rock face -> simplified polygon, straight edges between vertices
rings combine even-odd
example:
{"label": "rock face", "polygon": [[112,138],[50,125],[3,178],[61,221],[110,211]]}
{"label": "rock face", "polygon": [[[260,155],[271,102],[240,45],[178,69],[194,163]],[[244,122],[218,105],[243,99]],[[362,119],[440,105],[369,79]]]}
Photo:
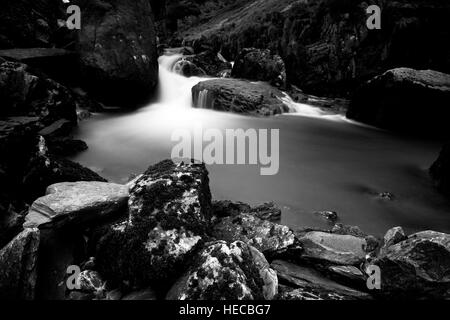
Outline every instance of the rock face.
{"label": "rock face", "polygon": [[145,0],[129,1],[124,0],[102,1],[95,1],[79,0],[80,5],[83,9],[83,26],[79,35],[79,50],[83,75],[83,82],[98,98],[107,103],[129,107],[146,100],[157,84],[158,72],[156,37],[152,19],[152,13],[149,1]]}
{"label": "rock face", "polygon": [[208,45],[222,52],[226,58],[233,59],[245,48],[268,48],[274,53],[279,54],[285,62],[288,81],[309,93],[320,95],[344,95],[353,91],[359,83],[393,68],[401,66],[419,69],[430,68],[450,74],[450,62],[448,58],[450,51],[450,46],[446,40],[450,35],[447,25],[447,18],[450,13],[450,3],[439,0],[424,1],[404,0],[397,1],[381,0],[376,3],[382,8],[382,30],[369,30],[366,25],[367,17],[366,10],[368,3],[362,0],[348,1],[323,0],[315,1],[280,0],[248,1],[236,0],[229,3],[212,15],[207,13],[205,8],[200,17],[201,24],[192,26],[187,24],[179,26],[179,38],[186,44]]}
{"label": "rock face", "polygon": [[108,228],[99,241],[97,247],[97,265],[101,274],[107,279],[118,282],[129,281],[130,286],[145,287],[152,283],[156,283],[164,286],[171,279],[180,275],[188,259],[202,242],[210,223],[211,199],[207,169],[203,164],[187,164],[181,163],[177,165],[168,160],[151,167],[139,178],[134,183],[130,190],[129,207],[129,217],[125,222]]}
{"label": "rock face", "polygon": [[301,257],[306,258],[320,260],[333,264],[352,265],[356,265],[364,261],[366,253],[365,251],[366,241],[365,239],[349,235],[341,235],[322,232],[317,232],[313,231],[308,233],[299,239],[300,242],[304,250]]}
{"label": "rock face", "polygon": [[261,83],[257,84],[246,81],[233,79],[216,79],[201,82],[192,88],[193,101],[194,107],[245,114],[260,115],[266,116],[271,115],[278,114],[289,111],[288,107],[280,100],[283,96],[282,92],[268,85]]}
{"label": "rock face", "polygon": [[219,239],[229,241],[240,240],[256,248],[262,252],[267,256],[270,256],[285,253],[295,242],[295,237],[293,232],[288,227],[260,219],[255,216],[248,214],[242,214],[235,217],[228,217],[223,219],[214,226],[213,235]]}
{"label": "rock face", "polygon": [[35,296],[35,292],[37,273],[37,264],[39,243],[40,241],[39,235],[39,230],[35,229],[27,229],[14,238],[10,243],[0,250],[0,299],[5,300],[32,300]]}
{"label": "rock face", "polygon": [[[273,298],[277,284],[276,275],[268,266],[267,260],[261,264],[261,259],[266,259],[259,253],[255,259],[253,250],[243,242],[237,241],[230,244],[224,241],[219,241],[207,245],[198,255],[195,263],[191,268],[189,272],[177,282],[167,295],[167,299],[172,300],[238,300],[269,299]],[[268,272],[272,276],[267,276]]]}
{"label": "rock face", "polygon": [[383,251],[380,255],[373,263],[381,268],[381,288],[383,294],[399,297],[444,299],[450,297],[450,235],[432,231],[425,231],[411,235],[408,239],[389,247],[387,250]]}
{"label": "rock face", "polygon": [[450,195],[450,145],[448,142],[443,148],[437,160],[434,162],[429,171],[430,175],[434,181],[436,188],[447,195]]}
{"label": "rock face", "polygon": [[277,272],[280,282],[295,288],[295,291],[286,291],[281,293],[281,299],[288,300],[344,300],[367,299],[371,298],[369,294],[347,287],[325,277],[319,272],[313,269],[306,267],[297,265],[281,260],[276,260],[270,265]]}
{"label": "rock face", "polygon": [[[450,100],[450,75],[430,70],[416,70],[405,68],[399,68],[390,70],[364,84],[356,93],[350,104],[347,117],[376,126],[397,131],[410,132],[416,134],[425,135],[448,135],[449,131],[446,120],[450,115],[448,108]],[[428,106],[425,113],[424,106]]]}
{"label": "rock face", "polygon": [[235,78],[240,78],[259,81],[266,81],[275,86],[281,88],[286,88],[286,70],[284,62],[280,56],[272,54],[268,49],[264,50],[252,48],[247,48],[242,50],[236,59],[235,63],[232,70],[231,76]]}
{"label": "rock face", "polygon": [[128,199],[128,186],[102,182],[69,182],[67,183],[60,183],[49,186],[47,190],[47,195],[36,200],[31,207],[29,212],[26,217],[24,227],[29,228],[55,228],[69,225],[76,225],[85,224],[108,216],[121,211],[125,209]]}

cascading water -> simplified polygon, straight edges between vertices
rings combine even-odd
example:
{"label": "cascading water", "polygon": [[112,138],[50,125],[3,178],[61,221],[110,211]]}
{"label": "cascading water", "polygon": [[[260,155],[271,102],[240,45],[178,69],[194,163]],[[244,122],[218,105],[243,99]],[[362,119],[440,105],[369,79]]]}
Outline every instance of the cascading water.
{"label": "cascading water", "polygon": [[207,109],[208,107],[208,90],[206,89],[199,91],[199,94],[197,106],[198,108]]}
{"label": "cascading water", "polygon": [[[329,115],[317,108],[294,102],[287,94],[280,99],[295,113],[266,118],[256,118],[204,109],[192,108],[192,87],[206,78],[192,77],[188,78],[172,72],[173,66],[183,56],[179,55],[166,55],[159,58],[160,67],[158,101],[129,114],[100,114],[80,123],[76,138],[86,141],[89,146],[87,151],[78,155],[74,160],[97,171],[110,181],[125,183],[131,174],[140,174],[151,164],[170,158],[174,143],[171,139],[174,129],[186,129],[194,133],[196,124],[201,124],[204,129],[213,128],[223,132],[227,129],[280,129],[280,170],[277,176],[261,177],[258,166],[234,165],[209,165],[211,191],[215,199],[227,199],[255,204],[270,200],[283,207],[283,223],[293,227],[306,226],[328,228],[327,224],[311,213],[324,210],[338,211],[341,223],[360,226],[367,233],[380,235],[393,226],[402,224],[409,233],[426,228],[450,233],[450,207],[444,198],[432,189],[425,180],[426,170],[440,149],[441,144],[403,138],[378,130],[351,124],[341,116]],[[396,195],[396,201],[388,202],[376,200],[371,195],[376,192],[389,191]],[[208,105],[208,93],[201,93],[200,106]]]}

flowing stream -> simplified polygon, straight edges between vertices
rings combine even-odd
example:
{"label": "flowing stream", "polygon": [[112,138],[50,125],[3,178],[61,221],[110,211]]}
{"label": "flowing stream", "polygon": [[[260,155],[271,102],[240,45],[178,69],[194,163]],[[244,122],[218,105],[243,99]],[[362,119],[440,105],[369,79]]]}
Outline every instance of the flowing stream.
{"label": "flowing stream", "polygon": [[[131,175],[141,173],[150,165],[171,157],[172,147],[176,144],[170,140],[174,130],[182,128],[192,131],[195,125],[201,124],[203,128],[233,129],[242,128],[280,129],[280,170],[276,176],[261,176],[258,165],[209,165],[211,190],[214,199],[228,199],[255,204],[267,201],[275,201],[283,210],[283,223],[293,227],[313,227],[330,228],[328,222],[313,212],[326,210],[338,212],[340,223],[360,226],[363,231],[380,236],[389,228],[400,225],[410,232],[428,229],[450,232],[450,202],[434,190],[427,174],[427,170],[439,153],[442,143],[405,137],[354,123],[339,115],[329,115],[321,110],[308,105],[294,103],[287,94],[283,99],[294,113],[268,118],[258,118],[192,108],[191,88],[204,79],[195,77],[187,78],[172,72],[173,65],[181,56],[160,56],[160,78],[159,95],[156,101],[145,107],[129,113],[98,114],[81,123],[76,133],[76,138],[86,141],[90,148],[73,159],[94,170],[112,182],[126,183]],[[376,196],[383,192],[390,192],[396,197],[392,200],[386,200]]]}

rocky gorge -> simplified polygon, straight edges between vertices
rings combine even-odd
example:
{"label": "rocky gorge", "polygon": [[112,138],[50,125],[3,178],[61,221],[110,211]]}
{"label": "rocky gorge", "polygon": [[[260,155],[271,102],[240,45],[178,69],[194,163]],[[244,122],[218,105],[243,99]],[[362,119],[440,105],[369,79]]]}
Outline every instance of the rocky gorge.
{"label": "rocky gorge", "polygon": [[[68,158],[87,149],[89,145],[73,136],[77,126],[97,114],[135,109],[155,98],[158,87],[158,57],[164,54],[179,55],[173,67],[177,74],[199,79],[190,91],[193,107],[261,118],[293,112],[298,104],[314,105],[318,111],[338,115],[396,132],[446,140],[450,81],[448,54],[448,28],[442,27],[442,17],[450,8],[447,2],[377,1],[386,13],[386,29],[376,35],[365,30],[363,3],[359,1],[203,1],[202,6],[186,1],[75,1],[83,10],[83,29],[69,32],[63,25],[65,16],[62,1],[40,0],[33,2],[31,12],[26,1],[8,2],[0,17],[0,299],[53,300],[174,300],[337,300],[450,299],[450,234],[430,230],[407,234],[402,227],[394,226],[383,237],[367,234],[358,227],[341,224],[335,211],[316,212],[330,224],[326,229],[304,225],[288,226],[282,223],[283,209],[272,201],[258,205],[212,198],[208,169],[203,163],[166,160],[154,164],[125,183],[109,182],[94,168],[85,167]],[[448,199],[450,156],[447,144],[430,168],[428,180]],[[381,289],[368,289],[374,265],[381,270]],[[395,196],[385,191],[376,196],[391,201]],[[71,266],[76,272],[67,274]]]}

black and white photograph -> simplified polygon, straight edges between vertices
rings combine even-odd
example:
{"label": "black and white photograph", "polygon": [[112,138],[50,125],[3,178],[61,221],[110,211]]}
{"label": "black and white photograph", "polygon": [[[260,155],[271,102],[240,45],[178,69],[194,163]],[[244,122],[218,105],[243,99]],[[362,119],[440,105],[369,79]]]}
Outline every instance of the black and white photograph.
{"label": "black and white photograph", "polygon": [[164,305],[167,319],[239,319],[277,317],[284,307],[298,310],[315,300],[336,301],[345,308],[345,301],[373,302],[450,300],[450,0],[0,0],[0,302],[61,301],[91,305],[105,299],[126,309],[125,300],[149,301],[148,306]]}

